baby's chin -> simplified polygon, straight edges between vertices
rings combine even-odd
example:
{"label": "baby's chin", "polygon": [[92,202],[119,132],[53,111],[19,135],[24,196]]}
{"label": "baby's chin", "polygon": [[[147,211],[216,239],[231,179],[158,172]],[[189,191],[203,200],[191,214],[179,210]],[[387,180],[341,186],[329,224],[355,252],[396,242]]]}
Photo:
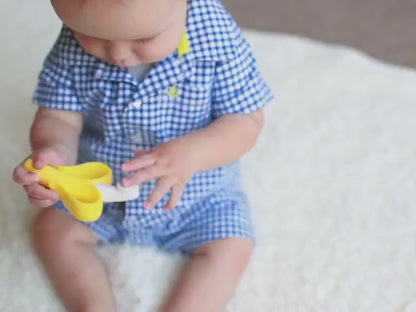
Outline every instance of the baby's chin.
{"label": "baby's chin", "polygon": [[100,60],[115,66],[123,68],[139,66],[139,65],[143,65],[154,64],[160,61],[161,59],[154,58],[142,59],[135,59],[127,60],[122,64],[112,61],[114,60],[108,59],[104,59],[100,58]]}
{"label": "baby's chin", "polygon": [[100,59],[103,61],[112,65],[123,68],[133,67],[141,65],[149,64],[153,62],[146,62],[137,60],[127,61],[122,64],[120,64],[111,60],[104,59]]}
{"label": "baby's chin", "polygon": [[111,63],[112,65],[124,68],[133,67],[134,67],[146,64],[147,63],[139,62],[141,61],[137,61],[133,62],[127,62],[124,64],[123,65],[115,63]]}

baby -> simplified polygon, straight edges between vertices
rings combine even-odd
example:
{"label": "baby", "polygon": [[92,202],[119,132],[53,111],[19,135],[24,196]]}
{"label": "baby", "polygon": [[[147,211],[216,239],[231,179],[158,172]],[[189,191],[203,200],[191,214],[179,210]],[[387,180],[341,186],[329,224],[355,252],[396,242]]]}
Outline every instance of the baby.
{"label": "baby", "polygon": [[187,264],[161,307],[160,311],[197,312],[222,311],[234,291],[252,253],[253,235],[248,201],[241,185],[238,159],[255,145],[263,124],[263,108],[273,97],[261,76],[248,43],[231,17],[217,0],[51,0],[52,6],[64,24],[58,39],[45,61],[34,96],[35,103],[39,106],[31,130],[32,157],[35,167],[66,165],[90,161],[100,161],[112,166],[115,180],[126,186],[141,184],[141,193],[138,199],[121,204],[106,204],[100,220],[86,224],[74,219],[59,200],[57,193],[38,184],[38,175],[28,172],[20,165],[14,169],[14,180],[23,186],[32,204],[42,208],[33,225],[35,247],[60,298],[68,311],[116,311],[115,301],[104,265],[95,251],[97,244],[129,243],[135,245],[153,245],[168,252],[181,252],[190,256]]}

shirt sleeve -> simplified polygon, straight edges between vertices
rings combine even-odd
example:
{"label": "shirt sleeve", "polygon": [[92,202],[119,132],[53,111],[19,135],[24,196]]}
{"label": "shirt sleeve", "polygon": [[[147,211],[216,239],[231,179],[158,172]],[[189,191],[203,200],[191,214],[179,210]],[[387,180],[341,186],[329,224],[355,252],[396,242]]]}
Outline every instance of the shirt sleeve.
{"label": "shirt sleeve", "polygon": [[33,102],[39,106],[52,109],[82,112],[82,107],[74,91],[72,77],[69,66],[65,66],[61,60],[56,45],[46,59],[43,65],[43,67],[39,75],[33,98]]}
{"label": "shirt sleeve", "polygon": [[270,102],[274,98],[269,88],[263,78],[257,66],[257,64],[250,47],[245,38],[242,43],[236,50],[236,57],[231,60],[218,63],[216,68],[216,72],[214,77],[212,93],[212,110],[213,118],[217,118],[227,114],[249,114],[263,107]]}

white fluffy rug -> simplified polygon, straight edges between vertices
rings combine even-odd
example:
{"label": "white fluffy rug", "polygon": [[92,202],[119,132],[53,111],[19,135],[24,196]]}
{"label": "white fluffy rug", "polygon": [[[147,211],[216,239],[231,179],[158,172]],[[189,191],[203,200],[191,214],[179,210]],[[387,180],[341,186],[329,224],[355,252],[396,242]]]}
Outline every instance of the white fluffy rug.
{"label": "white fluffy rug", "polygon": [[[378,62],[350,49],[322,44],[299,38],[255,32],[247,32],[265,75],[277,97],[277,102],[267,109],[267,124],[258,146],[244,160],[245,182],[251,198],[258,235],[258,245],[250,265],[227,311],[241,312],[268,311],[300,312],[317,311],[337,312],[362,311],[416,311],[416,88],[416,72]],[[34,108],[29,101],[42,60],[58,32],[59,24],[46,1],[21,1],[3,0],[0,5],[1,19],[0,80],[0,143],[3,150],[0,165],[1,216],[0,221],[0,311],[62,311],[62,306],[57,301],[33,252],[29,236],[29,224],[36,210],[27,203],[23,190],[11,181],[12,168],[29,152],[27,134]],[[182,258],[147,249],[124,247],[103,248],[101,252],[110,270],[121,311],[153,311],[181,265]]]}

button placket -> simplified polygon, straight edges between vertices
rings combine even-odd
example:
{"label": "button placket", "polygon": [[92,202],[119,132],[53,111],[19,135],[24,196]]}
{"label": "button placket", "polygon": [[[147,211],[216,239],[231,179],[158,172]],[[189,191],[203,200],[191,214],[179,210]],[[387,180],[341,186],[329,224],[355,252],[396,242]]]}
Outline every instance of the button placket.
{"label": "button placket", "polygon": [[142,143],[143,141],[143,136],[139,133],[136,134],[131,137],[132,142],[135,143]]}
{"label": "button placket", "polygon": [[[136,99],[131,103],[129,105],[130,109],[128,111],[130,122],[133,122],[134,118],[133,116],[136,114],[134,108],[138,108],[142,107],[143,103],[144,102],[140,99]],[[131,133],[130,131],[130,139],[132,143],[139,144],[144,142],[144,138],[142,133],[141,132],[135,133]]]}
{"label": "button placket", "polygon": [[131,104],[131,105],[136,108],[138,108],[142,106],[143,102],[139,99],[135,101]]}

